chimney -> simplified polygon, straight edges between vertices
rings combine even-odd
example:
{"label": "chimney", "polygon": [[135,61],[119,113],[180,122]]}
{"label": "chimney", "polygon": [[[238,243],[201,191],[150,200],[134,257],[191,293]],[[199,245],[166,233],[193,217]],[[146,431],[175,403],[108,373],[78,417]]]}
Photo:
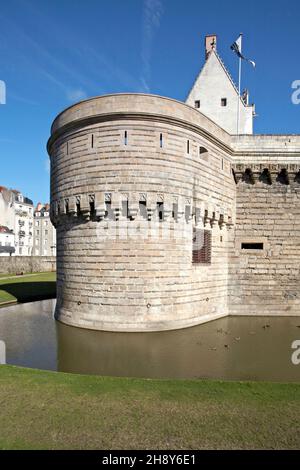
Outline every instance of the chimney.
{"label": "chimney", "polygon": [[217,35],[215,34],[211,34],[213,35],[207,35],[205,38],[205,58],[207,59],[209,55],[212,50],[216,50],[217,40]]}

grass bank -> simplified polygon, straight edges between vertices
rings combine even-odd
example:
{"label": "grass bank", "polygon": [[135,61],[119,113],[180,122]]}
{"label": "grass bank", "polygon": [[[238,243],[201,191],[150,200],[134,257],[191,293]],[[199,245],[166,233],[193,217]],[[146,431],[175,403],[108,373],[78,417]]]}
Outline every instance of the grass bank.
{"label": "grass bank", "polygon": [[296,449],[300,447],[300,384],[225,382],[190,380],[153,380],[99,377],[31,370],[8,366],[0,366],[0,401],[1,405],[0,448],[5,449],[167,449],[279,449]]}
{"label": "grass bank", "polygon": [[52,272],[45,273],[31,274],[20,276],[12,276],[8,274],[4,277],[4,274],[0,279],[0,306],[9,302],[25,302],[50,298],[54,298],[56,295],[56,273]]}

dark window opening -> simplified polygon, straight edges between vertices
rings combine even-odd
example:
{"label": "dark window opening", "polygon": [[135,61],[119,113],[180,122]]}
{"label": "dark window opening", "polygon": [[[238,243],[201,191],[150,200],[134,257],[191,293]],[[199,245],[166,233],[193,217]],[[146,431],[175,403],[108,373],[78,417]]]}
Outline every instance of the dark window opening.
{"label": "dark window opening", "polygon": [[65,202],[65,208],[67,215],[69,211],[69,203],[67,199]]}
{"label": "dark window opening", "polygon": [[76,204],[76,209],[78,217],[79,216],[81,212],[80,209],[80,204],[78,201]]}
{"label": "dark window opening", "polygon": [[241,243],[241,249],[254,250],[263,250],[263,243],[261,242],[247,243],[249,242],[243,243],[245,242]]}
{"label": "dark window opening", "polygon": [[106,201],[105,204],[105,209],[106,207],[105,214],[105,218],[108,218],[111,213],[111,201]]}
{"label": "dark window opening", "polygon": [[221,98],[221,106],[223,107],[227,106],[227,98]]}
{"label": "dark window opening", "polygon": [[194,104],[195,108],[200,108],[200,100],[195,100]]}
{"label": "dark window opening", "polygon": [[187,140],[187,153],[189,153],[190,149],[190,142],[191,141]]}
{"label": "dark window opening", "polygon": [[159,202],[157,203],[157,207],[158,213],[159,221],[163,221],[163,202]]}
{"label": "dark window opening", "polygon": [[90,210],[91,216],[94,216],[95,210],[95,203],[94,201],[90,201],[89,206],[90,204]]}
{"label": "dark window opening", "polygon": [[211,264],[212,239],[212,234],[210,230],[206,230],[198,229],[194,228],[193,233],[193,240],[192,263],[195,264]]}
{"label": "dark window opening", "polygon": [[160,137],[160,148],[164,147],[163,146],[163,136],[161,132]]}
{"label": "dark window opening", "polygon": [[128,143],[128,135],[126,130],[124,133],[124,145],[127,145]]}
{"label": "dark window opening", "polygon": [[91,138],[91,148],[95,147],[94,146],[94,136],[92,133]]}
{"label": "dark window opening", "polygon": [[208,152],[206,148],[202,146],[200,146],[199,149],[199,153],[200,155]]}
{"label": "dark window opening", "polygon": [[146,201],[142,200],[140,200],[139,203],[139,207],[140,215],[146,220],[148,220],[147,205]]}

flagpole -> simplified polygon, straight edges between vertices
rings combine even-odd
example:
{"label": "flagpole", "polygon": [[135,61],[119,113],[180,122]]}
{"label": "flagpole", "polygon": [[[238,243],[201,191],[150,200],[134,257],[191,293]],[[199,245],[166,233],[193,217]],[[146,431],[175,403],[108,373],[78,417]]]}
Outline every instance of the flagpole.
{"label": "flagpole", "polygon": [[[238,95],[237,114],[237,135],[239,135],[239,131],[240,115],[240,102],[241,84],[241,75],[242,59],[243,58],[239,57],[239,69],[238,88]],[[241,39],[240,53],[242,53],[242,33],[240,33]]]}
{"label": "flagpole", "polygon": [[240,112],[240,102],[241,84],[241,72],[242,60],[243,59],[239,58],[239,72],[238,89],[238,98],[237,115],[237,134],[239,134],[239,130]]}

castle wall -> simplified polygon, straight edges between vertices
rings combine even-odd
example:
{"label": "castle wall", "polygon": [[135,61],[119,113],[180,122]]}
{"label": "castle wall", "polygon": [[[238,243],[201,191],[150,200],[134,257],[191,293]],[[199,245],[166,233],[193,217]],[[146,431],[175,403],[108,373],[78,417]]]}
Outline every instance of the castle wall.
{"label": "castle wall", "polygon": [[1,257],[0,268],[0,274],[30,273],[49,272],[54,272],[56,268],[56,258],[50,256],[46,257],[34,256],[7,256]]}
{"label": "castle wall", "polygon": [[[299,155],[300,136],[267,136],[258,136],[233,138],[235,152],[233,165],[237,182],[236,209],[236,221],[230,266],[230,314],[247,315],[300,315],[300,297],[299,293],[300,277],[300,166]],[[259,249],[241,249],[242,243],[247,243],[246,248],[252,243],[260,243]]]}
{"label": "castle wall", "polygon": [[[125,331],[146,331],[179,328],[193,325],[228,314],[228,239],[235,217],[235,184],[232,176],[228,144],[230,136],[204,116],[184,104],[169,99],[148,95],[127,95],[105,96],[85,101],[68,109],[55,120],[48,147],[51,158],[51,218],[57,229],[57,302],[56,317],[66,323],[87,328]],[[192,264],[193,230],[195,226],[212,232],[212,264]],[[200,153],[200,147],[207,152]]]}

